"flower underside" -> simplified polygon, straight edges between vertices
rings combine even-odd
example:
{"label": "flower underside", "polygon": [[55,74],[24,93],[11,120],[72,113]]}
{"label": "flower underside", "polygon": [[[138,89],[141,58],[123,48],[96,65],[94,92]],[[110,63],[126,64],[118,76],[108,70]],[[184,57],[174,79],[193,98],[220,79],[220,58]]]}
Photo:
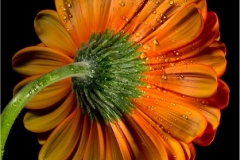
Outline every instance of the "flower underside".
{"label": "flower underside", "polygon": [[88,114],[91,120],[96,120],[102,122],[107,122],[119,119],[124,114],[131,113],[131,108],[136,107],[131,102],[131,98],[136,98],[144,94],[136,88],[139,86],[143,86],[144,84],[141,80],[143,77],[143,72],[147,70],[147,66],[145,64],[145,60],[139,58],[141,52],[138,51],[139,45],[129,41],[129,36],[125,35],[120,32],[114,35],[111,31],[106,30],[103,34],[98,33],[98,34],[93,33],[90,38],[87,44],[82,44],[78,51],[74,60],[76,62],[85,62],[89,64],[89,73],[85,79],[74,77],[72,79],[72,88],[78,102],[79,107],[81,107],[83,112]]}

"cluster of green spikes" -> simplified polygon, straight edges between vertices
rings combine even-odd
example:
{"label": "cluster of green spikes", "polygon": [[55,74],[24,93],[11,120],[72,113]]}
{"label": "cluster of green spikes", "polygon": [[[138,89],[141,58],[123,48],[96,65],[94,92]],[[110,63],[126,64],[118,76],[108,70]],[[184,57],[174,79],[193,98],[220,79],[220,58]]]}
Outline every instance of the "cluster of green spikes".
{"label": "cluster of green spikes", "polygon": [[145,60],[139,58],[141,53],[138,51],[139,47],[139,44],[135,44],[129,40],[129,36],[120,32],[114,35],[112,31],[106,30],[104,33],[92,34],[88,42],[80,47],[75,58],[75,62],[87,62],[89,65],[89,72],[84,78],[72,77],[72,88],[79,105],[84,113],[87,113],[90,118],[102,122],[107,122],[119,119],[124,114],[131,113],[131,108],[135,108],[131,102],[131,98],[137,98],[143,94],[137,87],[145,85],[141,80],[143,77],[143,72],[147,70],[147,66],[145,64]]}

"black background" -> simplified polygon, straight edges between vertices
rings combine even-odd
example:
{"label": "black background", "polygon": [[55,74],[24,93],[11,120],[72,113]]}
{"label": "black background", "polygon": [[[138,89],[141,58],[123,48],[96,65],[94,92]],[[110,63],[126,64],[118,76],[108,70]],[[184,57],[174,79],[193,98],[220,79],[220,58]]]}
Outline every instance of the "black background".
{"label": "black background", "polygon": [[[227,45],[227,57],[228,63],[226,72],[222,78],[229,86],[231,90],[229,106],[224,110],[222,112],[221,124],[218,129],[216,137],[213,143],[207,147],[200,147],[196,146],[197,154],[197,160],[227,159],[232,160],[238,159],[239,149],[238,142],[239,144],[239,73],[239,6],[238,1],[214,0],[208,0],[208,11],[214,10],[218,14],[220,25],[221,40]],[[11,58],[15,52],[25,47],[37,44],[40,42],[34,31],[33,25],[33,21],[36,15],[40,10],[47,9],[54,9],[54,0],[7,0],[2,1],[1,18],[1,97],[1,101],[2,109],[9,102],[12,97],[12,92],[13,88],[21,79],[21,77],[11,69]],[[22,121],[25,110],[23,110],[14,124],[9,136],[5,149],[4,160],[22,159],[27,160],[36,160],[40,147],[37,142],[35,134],[28,132],[23,126]]]}

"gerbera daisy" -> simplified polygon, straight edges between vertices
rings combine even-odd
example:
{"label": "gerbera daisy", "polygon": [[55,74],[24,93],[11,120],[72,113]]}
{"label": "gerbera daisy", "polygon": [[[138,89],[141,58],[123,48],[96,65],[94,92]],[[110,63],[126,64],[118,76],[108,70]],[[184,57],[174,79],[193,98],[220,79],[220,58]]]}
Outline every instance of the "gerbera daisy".
{"label": "gerbera daisy", "polygon": [[22,49],[13,56],[12,62],[14,69],[26,78],[14,87],[14,93],[18,92],[22,87],[42,75],[65,65],[73,63],[81,63],[86,72],[83,77],[73,77],[62,80],[47,87],[30,100],[25,108],[30,109],[24,118],[24,125],[29,131],[37,133],[39,143],[43,145],[39,154],[39,159],[157,159],[195,159],[195,152],[193,143],[204,146],[209,145],[214,138],[220,119],[220,110],[226,107],[228,103],[229,88],[220,78],[224,73],[226,66],[225,56],[226,52],[224,44],[219,41],[219,24],[215,12],[207,12],[206,1],[202,0],[189,0],[175,1],[151,0],[146,1],[134,0],[117,1],[109,0],[100,0],[96,1],[90,0],[55,0],[56,10],[43,10],[35,17],[34,26],[37,34],[42,43]]}

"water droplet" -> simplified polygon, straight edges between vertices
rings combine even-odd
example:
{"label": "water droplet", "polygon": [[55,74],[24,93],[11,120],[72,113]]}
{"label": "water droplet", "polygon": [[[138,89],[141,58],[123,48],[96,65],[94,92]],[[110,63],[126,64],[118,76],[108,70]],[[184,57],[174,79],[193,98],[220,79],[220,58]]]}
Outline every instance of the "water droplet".
{"label": "water droplet", "polygon": [[41,160],[45,160],[46,158],[46,153],[42,153],[41,158]]}
{"label": "water droplet", "polygon": [[120,1],[119,3],[123,8],[125,5],[126,4],[122,1]]}
{"label": "water droplet", "polygon": [[136,35],[137,37],[141,37],[141,33],[137,32]]}
{"label": "water droplet", "polygon": [[71,4],[69,3],[67,3],[67,7],[70,8],[71,8]]}
{"label": "water droplet", "polygon": [[68,17],[70,18],[74,17],[70,14],[68,14]]}
{"label": "water droplet", "polygon": [[68,18],[66,17],[68,16],[64,15],[61,17],[65,20]]}
{"label": "water droplet", "polygon": [[67,29],[68,33],[70,30],[68,27]]}
{"label": "water droplet", "polygon": [[156,14],[156,10],[155,10],[151,12],[153,13],[151,14]]}
{"label": "water droplet", "polygon": [[164,73],[162,76],[162,79],[166,80],[167,78],[167,77]]}
{"label": "water droplet", "polygon": [[145,44],[144,46],[143,44],[143,49],[148,50],[150,50],[150,46]]}
{"label": "water droplet", "polygon": [[162,20],[159,18],[158,18],[155,20],[159,23],[162,23]]}
{"label": "water droplet", "polygon": [[66,11],[66,8],[62,6],[60,8],[64,11]]}
{"label": "water droplet", "polygon": [[172,61],[168,58],[166,58],[165,57],[164,62],[167,62],[165,63]]}
{"label": "water droplet", "polygon": [[186,114],[191,115],[191,112],[187,111],[186,110]]}
{"label": "water droplet", "polygon": [[174,1],[172,0],[168,3],[171,5],[175,4],[174,3]]}
{"label": "water droplet", "polygon": [[178,51],[174,51],[175,55],[177,56],[181,56],[182,54],[182,53]]}
{"label": "water droplet", "polygon": [[29,90],[28,94],[31,95],[33,94],[33,91],[31,90]]}
{"label": "water droplet", "polygon": [[151,26],[151,29],[153,30],[157,29],[153,26]]}
{"label": "water droplet", "polygon": [[165,15],[163,15],[162,19],[165,20],[167,19],[167,16]]}
{"label": "water droplet", "polygon": [[187,121],[188,119],[189,118],[185,115],[181,116],[186,119]]}
{"label": "water droplet", "polygon": [[158,40],[154,39],[156,40],[153,40],[153,44],[157,45],[155,46],[159,45],[159,44]]}
{"label": "water droplet", "polygon": [[147,55],[144,51],[142,54],[141,52],[140,58],[143,59],[147,58]]}
{"label": "water droplet", "polygon": [[126,16],[122,16],[122,19],[127,22],[129,21],[129,18],[125,17]]}

